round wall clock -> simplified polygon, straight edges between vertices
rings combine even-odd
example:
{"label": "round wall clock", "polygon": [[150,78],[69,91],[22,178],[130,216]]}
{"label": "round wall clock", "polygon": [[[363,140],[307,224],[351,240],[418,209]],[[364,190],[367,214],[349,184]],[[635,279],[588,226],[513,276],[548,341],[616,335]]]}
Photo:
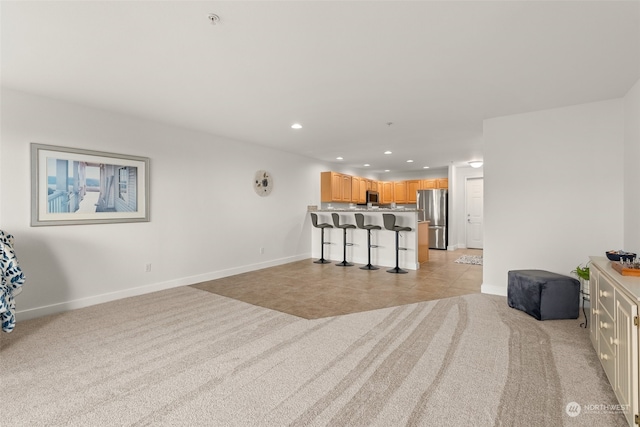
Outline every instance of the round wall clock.
{"label": "round wall clock", "polygon": [[254,189],[257,194],[261,196],[268,196],[272,190],[273,186],[273,181],[270,173],[264,170],[260,170],[256,172],[254,179]]}

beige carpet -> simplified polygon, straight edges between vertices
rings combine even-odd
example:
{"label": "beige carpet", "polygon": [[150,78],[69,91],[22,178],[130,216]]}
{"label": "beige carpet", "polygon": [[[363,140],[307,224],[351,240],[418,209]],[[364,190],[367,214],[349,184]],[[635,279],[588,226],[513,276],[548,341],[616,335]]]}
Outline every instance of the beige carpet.
{"label": "beige carpet", "polygon": [[[402,426],[623,426],[622,416],[594,409],[594,405],[612,405],[617,403],[579,320],[539,322],[525,314],[507,307],[505,298],[476,294],[315,320],[308,320],[188,287],[183,287],[19,323],[13,333],[0,335],[0,375],[3,392],[0,425],[13,426]],[[583,405],[578,417],[569,417],[564,409],[571,401]]]}

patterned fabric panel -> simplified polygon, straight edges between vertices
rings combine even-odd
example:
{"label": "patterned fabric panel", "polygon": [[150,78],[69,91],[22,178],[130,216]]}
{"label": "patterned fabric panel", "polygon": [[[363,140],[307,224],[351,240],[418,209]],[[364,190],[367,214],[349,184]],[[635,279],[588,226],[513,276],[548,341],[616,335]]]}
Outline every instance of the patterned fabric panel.
{"label": "patterned fabric panel", "polygon": [[13,236],[0,230],[0,320],[2,323],[2,330],[5,332],[11,332],[15,326],[15,296],[21,292],[25,279],[24,275],[18,264],[18,261],[13,248]]}

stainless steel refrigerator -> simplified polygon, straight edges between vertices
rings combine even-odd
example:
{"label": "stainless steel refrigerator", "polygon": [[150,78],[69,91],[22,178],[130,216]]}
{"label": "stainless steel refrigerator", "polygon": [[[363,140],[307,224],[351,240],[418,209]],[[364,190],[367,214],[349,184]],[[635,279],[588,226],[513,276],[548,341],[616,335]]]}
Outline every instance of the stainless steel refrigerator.
{"label": "stainless steel refrigerator", "polygon": [[448,223],[448,191],[443,189],[436,189],[432,190],[418,190],[417,199],[417,207],[419,210],[418,221],[430,221],[429,228],[429,248],[434,249],[447,249],[448,241],[448,233],[447,229]]}

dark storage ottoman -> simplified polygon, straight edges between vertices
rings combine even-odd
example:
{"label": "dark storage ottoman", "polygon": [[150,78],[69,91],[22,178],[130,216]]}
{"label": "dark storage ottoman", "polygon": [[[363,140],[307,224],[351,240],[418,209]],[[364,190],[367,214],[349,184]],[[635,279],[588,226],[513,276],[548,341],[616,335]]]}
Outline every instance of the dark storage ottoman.
{"label": "dark storage ottoman", "polygon": [[508,272],[508,306],[523,311],[539,320],[562,319],[576,319],[579,315],[579,298],[580,284],[578,280],[570,277],[542,270],[514,270]]}

